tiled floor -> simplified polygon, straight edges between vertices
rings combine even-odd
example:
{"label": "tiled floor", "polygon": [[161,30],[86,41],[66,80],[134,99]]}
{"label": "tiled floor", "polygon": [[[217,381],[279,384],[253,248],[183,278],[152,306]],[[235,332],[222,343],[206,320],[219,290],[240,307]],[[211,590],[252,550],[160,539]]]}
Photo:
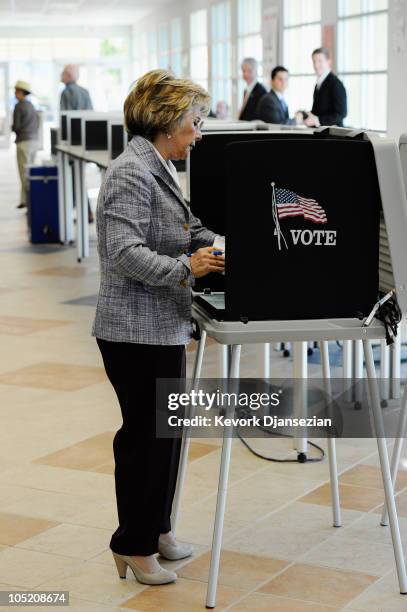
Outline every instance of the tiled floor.
{"label": "tiled floor", "polygon": [[[0,440],[0,589],[69,589],[72,609],[190,612],[204,608],[220,455],[219,442],[209,439],[192,441],[178,537],[194,544],[195,557],[177,563],[163,562],[179,571],[178,583],[162,587],[146,587],[137,583],[129,572],[127,581],[119,580],[108,546],[111,532],[116,526],[112,449],[112,439],[120,421],[116,398],[105,376],[98,350],[90,331],[98,285],[97,259],[93,240],[90,259],[77,265],[74,247],[28,245],[25,213],[15,208],[18,192],[14,159],[8,152],[0,152],[0,343],[0,416],[2,424]],[[319,612],[346,610],[373,612],[407,610],[407,599],[398,594],[389,529],[378,526],[383,497],[374,440],[338,440],[343,528],[332,529],[327,461],[303,464],[267,462],[255,457],[238,441],[234,441],[219,584],[218,609],[238,611]],[[293,457],[291,440],[252,440],[256,450],[271,457]],[[407,546],[407,470],[401,472],[397,488],[402,540]],[[212,377],[218,373],[219,355],[216,343],[209,342],[203,374]],[[258,358],[254,349],[243,349],[242,376],[257,374]],[[290,376],[292,362],[273,352],[272,371],[276,377]],[[188,368],[191,372],[194,346],[188,349]],[[319,374],[319,365],[311,364],[310,375]]]}

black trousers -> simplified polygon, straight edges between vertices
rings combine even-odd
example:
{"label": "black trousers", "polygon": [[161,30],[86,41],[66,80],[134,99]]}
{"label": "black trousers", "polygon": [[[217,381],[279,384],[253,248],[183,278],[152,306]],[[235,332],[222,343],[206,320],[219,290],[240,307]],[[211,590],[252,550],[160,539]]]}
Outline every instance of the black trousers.
{"label": "black trousers", "polygon": [[170,518],[177,477],[181,443],[181,439],[156,439],[155,425],[156,421],[155,414],[156,378],[185,378],[185,346],[162,346],[112,342],[97,339],[107,375],[117,394],[122,414],[123,424],[114,437],[113,446],[115,462],[115,481],[119,526],[111,538],[110,547],[115,553],[127,555],[150,555],[157,552],[159,535],[171,530]]}

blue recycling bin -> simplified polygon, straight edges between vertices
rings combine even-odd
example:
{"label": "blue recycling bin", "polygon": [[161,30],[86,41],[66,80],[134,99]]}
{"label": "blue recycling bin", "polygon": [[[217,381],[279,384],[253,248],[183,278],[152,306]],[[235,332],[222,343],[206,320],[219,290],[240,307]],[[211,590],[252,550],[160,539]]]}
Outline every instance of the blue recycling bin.
{"label": "blue recycling bin", "polygon": [[27,167],[27,175],[29,186],[28,222],[30,241],[35,244],[40,243],[59,243],[59,218],[58,195],[58,167],[55,165],[33,165]]}

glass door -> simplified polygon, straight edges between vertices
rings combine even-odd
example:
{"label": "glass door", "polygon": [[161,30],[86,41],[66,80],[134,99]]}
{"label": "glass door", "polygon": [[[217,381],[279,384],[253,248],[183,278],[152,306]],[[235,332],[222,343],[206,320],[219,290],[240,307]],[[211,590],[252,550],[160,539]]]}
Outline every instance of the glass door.
{"label": "glass door", "polygon": [[5,148],[9,147],[10,141],[10,116],[9,93],[8,66],[6,63],[0,63],[0,148]]}

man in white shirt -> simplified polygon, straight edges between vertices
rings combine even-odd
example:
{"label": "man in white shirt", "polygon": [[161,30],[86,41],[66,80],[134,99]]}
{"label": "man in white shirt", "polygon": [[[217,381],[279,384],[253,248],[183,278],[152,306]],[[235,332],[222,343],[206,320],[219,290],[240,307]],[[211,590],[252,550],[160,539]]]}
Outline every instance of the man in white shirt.
{"label": "man in white shirt", "polygon": [[262,84],[258,82],[257,78],[258,74],[258,62],[253,58],[245,58],[242,62],[241,66],[243,79],[246,83],[246,88],[244,92],[243,101],[239,113],[238,119],[241,120],[250,121],[258,118],[256,112],[258,103],[262,96],[266,94],[266,90]]}
{"label": "man in white shirt", "polygon": [[345,88],[343,84],[331,70],[331,62],[328,50],[324,48],[319,48],[314,50],[312,57],[313,64],[317,79],[314,93],[312,109],[303,122],[309,127],[330,126],[330,125],[343,126],[343,121],[347,114],[347,96]]}

